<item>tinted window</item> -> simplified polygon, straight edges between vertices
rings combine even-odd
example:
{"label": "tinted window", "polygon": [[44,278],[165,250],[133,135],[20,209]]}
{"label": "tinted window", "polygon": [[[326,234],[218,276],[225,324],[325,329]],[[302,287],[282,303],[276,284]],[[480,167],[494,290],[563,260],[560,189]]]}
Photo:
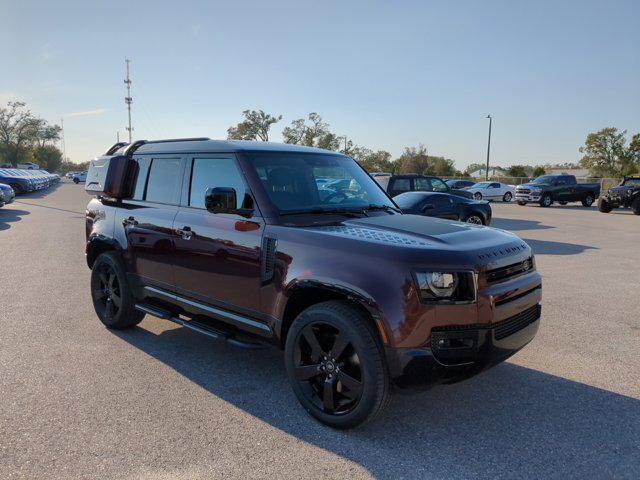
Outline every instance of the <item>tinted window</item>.
{"label": "tinted window", "polygon": [[235,189],[236,193],[237,203],[236,208],[241,208],[243,203],[246,191],[246,186],[241,174],[236,165],[234,160],[229,158],[195,158],[193,162],[192,176],[189,202],[190,206],[200,208],[205,208],[205,193],[208,188],[223,187],[230,187]]}
{"label": "tinted window", "polygon": [[395,179],[392,190],[396,191],[403,192],[411,191],[410,179]]}
{"label": "tinted window", "polygon": [[149,167],[151,163],[151,159],[146,157],[138,158],[135,159],[138,165],[138,170],[135,189],[134,194],[132,198],[135,200],[142,200],[144,197],[144,191],[149,170]]}
{"label": "tinted window", "polygon": [[492,183],[490,186],[490,188],[500,188],[500,184],[498,183]]}
{"label": "tinted window", "polygon": [[156,158],[152,160],[147,187],[146,200],[152,202],[170,204],[177,204],[179,196],[181,180],[181,158]]}
{"label": "tinted window", "polygon": [[431,203],[437,208],[442,208],[450,206],[452,203],[450,197],[442,195],[435,195],[429,198],[426,203]]}
{"label": "tinted window", "polygon": [[414,181],[416,191],[429,191],[444,192],[448,191],[448,188],[444,182],[438,179],[432,178],[416,178]]}
{"label": "tinted window", "polygon": [[628,186],[640,186],[640,178],[628,178],[623,184],[623,185]]}

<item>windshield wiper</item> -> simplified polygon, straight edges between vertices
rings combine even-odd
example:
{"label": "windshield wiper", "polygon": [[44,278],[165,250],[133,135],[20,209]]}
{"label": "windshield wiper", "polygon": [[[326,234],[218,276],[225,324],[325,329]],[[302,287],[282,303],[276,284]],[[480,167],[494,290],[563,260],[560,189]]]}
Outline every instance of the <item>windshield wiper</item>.
{"label": "windshield wiper", "polygon": [[385,213],[393,214],[392,212],[398,213],[402,213],[398,208],[392,207],[388,205],[380,204],[381,205],[375,204],[370,204],[364,209],[373,211],[380,210],[387,212]]}
{"label": "windshield wiper", "polygon": [[312,208],[310,209],[291,210],[285,211],[280,213],[281,216],[306,214],[311,215],[321,214],[324,215],[329,214],[340,215],[344,215],[356,217],[363,216],[361,215],[367,216],[367,213],[363,210],[334,209]]}

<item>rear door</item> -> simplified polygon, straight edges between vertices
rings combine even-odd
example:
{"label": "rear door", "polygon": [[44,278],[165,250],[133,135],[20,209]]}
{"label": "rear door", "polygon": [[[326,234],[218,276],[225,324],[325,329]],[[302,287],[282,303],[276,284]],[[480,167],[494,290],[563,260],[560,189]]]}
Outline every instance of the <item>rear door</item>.
{"label": "rear door", "polygon": [[554,197],[554,199],[558,201],[572,201],[577,194],[576,192],[575,185],[571,185],[568,178],[564,176],[561,176],[556,179]]}
{"label": "rear door", "polygon": [[179,155],[136,156],[139,167],[135,193],[132,199],[122,201],[121,208],[117,209],[115,230],[123,236],[120,243],[127,246],[125,256],[128,271],[144,286],[153,286],[166,290],[173,290],[174,279],[173,275],[172,258],[174,251],[172,235],[173,222],[178,210],[185,164],[184,158]]}
{"label": "rear door", "polygon": [[388,190],[388,194],[392,197],[401,193],[412,191],[415,187],[412,187],[412,179],[407,177],[397,177],[399,178],[392,177],[389,182]]}
{"label": "rear door", "polygon": [[[174,268],[176,285],[181,295],[203,303],[252,317],[259,308],[259,297],[261,281],[261,242],[265,224],[253,202],[253,198],[233,154],[203,154],[189,157],[181,207],[174,221],[174,241],[175,245]],[[211,213],[205,209],[205,190],[216,187],[233,187],[236,192],[238,208],[254,208],[254,214],[249,218],[237,214]]]}

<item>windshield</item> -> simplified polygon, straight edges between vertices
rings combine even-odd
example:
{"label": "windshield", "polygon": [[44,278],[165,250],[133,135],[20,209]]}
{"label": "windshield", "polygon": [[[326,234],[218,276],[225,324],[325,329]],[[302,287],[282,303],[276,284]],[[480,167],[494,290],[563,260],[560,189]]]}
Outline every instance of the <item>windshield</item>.
{"label": "windshield", "polygon": [[487,188],[490,184],[492,182],[480,182],[473,185],[473,188],[483,189]]}
{"label": "windshield", "polygon": [[622,185],[627,186],[640,186],[640,178],[627,178],[623,183]]}
{"label": "windshield", "polygon": [[375,181],[365,173],[359,165],[351,158],[336,155],[287,153],[257,152],[247,156],[249,161],[257,173],[270,199],[281,212],[310,212],[316,210],[358,210],[374,205],[395,208],[393,204]]}
{"label": "windshield", "polygon": [[544,175],[546,176],[542,176],[538,177],[531,182],[532,183],[553,183],[555,177],[548,175]]}

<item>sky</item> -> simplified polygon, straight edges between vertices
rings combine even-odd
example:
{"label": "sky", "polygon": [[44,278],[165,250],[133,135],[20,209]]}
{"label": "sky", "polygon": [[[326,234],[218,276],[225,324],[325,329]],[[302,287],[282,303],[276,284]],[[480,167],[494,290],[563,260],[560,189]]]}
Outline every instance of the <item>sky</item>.
{"label": "sky", "polygon": [[227,128],[240,121],[243,109],[261,109],[284,118],[272,128],[271,141],[280,141],[282,127],[310,112],[318,112],[334,131],[367,148],[389,150],[395,158],[406,147],[424,143],[430,154],[452,158],[458,168],[486,161],[488,114],[493,116],[491,164],[500,165],[578,162],[586,134],[610,126],[640,133],[640,1],[578,1],[404,1],[185,1],[63,1],[47,2],[0,0],[0,40],[3,46],[0,64],[0,105],[16,98],[27,102],[33,112],[55,124],[64,119],[66,152],[72,161],[86,161],[105,151],[117,138],[126,136],[125,57],[131,58],[134,138],[151,139],[202,136],[225,139]]}

